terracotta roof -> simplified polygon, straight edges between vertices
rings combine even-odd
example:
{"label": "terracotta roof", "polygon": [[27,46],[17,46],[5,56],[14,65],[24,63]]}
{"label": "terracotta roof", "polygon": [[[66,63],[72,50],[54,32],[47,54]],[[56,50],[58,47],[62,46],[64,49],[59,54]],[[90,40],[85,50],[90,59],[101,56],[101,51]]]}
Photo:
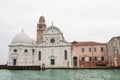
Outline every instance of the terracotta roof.
{"label": "terracotta roof", "polygon": [[92,45],[106,45],[106,43],[95,42],[91,41],[85,42],[79,42],[75,41],[71,43],[74,44],[81,46]]}

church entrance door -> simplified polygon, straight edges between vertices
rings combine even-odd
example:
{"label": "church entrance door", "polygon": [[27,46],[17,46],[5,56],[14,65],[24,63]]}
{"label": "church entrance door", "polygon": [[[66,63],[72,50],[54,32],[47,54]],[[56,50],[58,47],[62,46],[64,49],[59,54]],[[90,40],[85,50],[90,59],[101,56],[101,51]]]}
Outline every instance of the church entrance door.
{"label": "church entrance door", "polygon": [[16,65],[16,59],[13,59],[13,65]]}
{"label": "church entrance door", "polygon": [[51,59],[51,65],[55,65],[55,59]]}

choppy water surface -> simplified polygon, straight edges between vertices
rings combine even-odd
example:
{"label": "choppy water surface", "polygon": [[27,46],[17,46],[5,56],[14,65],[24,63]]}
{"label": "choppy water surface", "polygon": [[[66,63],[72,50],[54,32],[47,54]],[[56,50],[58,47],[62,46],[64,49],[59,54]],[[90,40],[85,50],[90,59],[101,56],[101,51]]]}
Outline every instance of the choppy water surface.
{"label": "choppy water surface", "polygon": [[40,70],[36,71],[35,69],[35,71],[31,70],[0,70],[0,80],[120,80],[120,71],[119,69],[107,70],[86,70],[88,69],[84,70],[63,70],[65,69],[61,70],[60,69],[54,70],[49,69],[44,71]]}

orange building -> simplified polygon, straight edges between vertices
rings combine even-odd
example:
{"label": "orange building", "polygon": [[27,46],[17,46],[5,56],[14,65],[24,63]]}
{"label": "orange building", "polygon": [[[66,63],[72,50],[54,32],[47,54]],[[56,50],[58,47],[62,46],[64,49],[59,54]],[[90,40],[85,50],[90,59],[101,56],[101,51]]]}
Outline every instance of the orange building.
{"label": "orange building", "polygon": [[72,57],[73,61],[72,59],[73,66],[87,67],[94,66],[106,66],[107,64],[107,60],[108,62],[107,57],[107,48],[106,43],[92,42],[78,42],[74,41],[73,43],[72,41]]}

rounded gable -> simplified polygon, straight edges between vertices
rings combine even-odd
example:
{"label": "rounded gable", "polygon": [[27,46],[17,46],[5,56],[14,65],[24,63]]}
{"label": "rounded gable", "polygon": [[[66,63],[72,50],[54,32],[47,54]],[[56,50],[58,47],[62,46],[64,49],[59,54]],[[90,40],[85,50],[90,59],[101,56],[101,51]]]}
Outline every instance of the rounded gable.
{"label": "rounded gable", "polygon": [[61,30],[58,28],[52,25],[51,26],[47,28],[44,34],[62,34]]}

